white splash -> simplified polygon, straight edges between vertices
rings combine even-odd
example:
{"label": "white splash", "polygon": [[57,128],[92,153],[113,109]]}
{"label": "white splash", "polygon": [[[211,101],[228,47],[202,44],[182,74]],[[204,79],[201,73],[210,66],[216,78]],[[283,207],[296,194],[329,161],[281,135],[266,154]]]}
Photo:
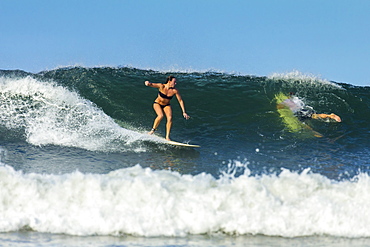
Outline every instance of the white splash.
{"label": "white splash", "polygon": [[139,132],[126,129],[121,127],[111,118],[95,105],[91,102],[81,97],[75,92],[69,90],[52,82],[47,82],[39,81],[31,77],[21,78],[6,78],[2,77],[0,80],[0,99],[2,103],[0,106],[0,123],[7,128],[12,129],[22,129],[28,142],[35,145],[43,145],[50,144],[83,148],[89,150],[109,151],[118,149],[140,140],[152,140],[153,138]]}
{"label": "white splash", "polygon": [[341,86],[335,83],[329,81],[313,74],[307,73],[303,73],[299,71],[295,70],[292,71],[287,73],[274,73],[267,77],[273,80],[284,80],[301,84],[308,84],[311,86],[327,86],[334,87],[339,89],[343,89]]}
{"label": "white splash", "polygon": [[[236,178],[224,178],[216,179],[210,175],[204,173],[194,176],[168,171],[155,171],[137,166],[104,174],[83,174],[79,172],[62,175],[24,174],[4,165],[0,169],[0,232],[16,231],[25,228],[40,232],[57,233],[76,235],[113,235],[130,234],[140,236],[185,236],[189,234],[203,234],[224,233],[232,235],[249,234],[290,237],[317,235],[328,235],[344,237],[370,237],[370,208],[370,177],[363,173],[354,181],[332,181],[318,174],[314,174],[306,170],[300,174],[284,170],[278,175],[265,175],[258,177],[248,175],[248,171],[243,175]],[[240,167],[244,164],[231,164]]]}

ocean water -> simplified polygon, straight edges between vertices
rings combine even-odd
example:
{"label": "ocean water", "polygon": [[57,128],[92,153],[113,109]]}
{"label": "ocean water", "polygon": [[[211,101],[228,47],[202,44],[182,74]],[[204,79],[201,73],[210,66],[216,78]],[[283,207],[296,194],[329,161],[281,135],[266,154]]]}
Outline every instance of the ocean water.
{"label": "ocean water", "polygon": [[[355,244],[365,246],[370,245],[370,140],[370,88],[329,81],[297,72],[260,77],[210,72],[181,72],[171,73],[123,67],[114,68],[106,67],[97,68],[67,67],[34,74],[22,71],[0,71],[0,246],[254,246],[346,246]],[[172,100],[174,119],[171,137],[175,141],[199,144],[201,148],[184,148],[167,145],[156,136],[147,135],[155,118],[152,103],[158,93],[155,88],[144,87],[144,81],[163,82],[169,74],[177,76],[177,87],[180,91],[191,119],[184,120],[176,100]],[[302,129],[292,132],[276,110],[275,94],[294,92],[304,103],[320,113],[335,113],[343,119],[341,123],[319,120],[305,120]],[[165,119],[156,134],[163,137],[165,132]],[[322,138],[314,136],[318,131]]]}

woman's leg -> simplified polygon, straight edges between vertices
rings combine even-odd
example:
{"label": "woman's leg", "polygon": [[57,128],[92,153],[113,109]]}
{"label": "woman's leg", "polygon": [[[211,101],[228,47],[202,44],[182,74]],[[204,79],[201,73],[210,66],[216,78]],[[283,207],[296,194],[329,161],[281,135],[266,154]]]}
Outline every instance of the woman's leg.
{"label": "woman's leg", "polygon": [[152,129],[149,133],[149,134],[153,134],[159,125],[164,116],[163,110],[159,104],[155,103],[154,102],[153,107],[154,111],[156,112],[157,116],[154,121]]}
{"label": "woman's leg", "polygon": [[167,119],[166,130],[166,140],[170,140],[170,133],[172,126],[172,110],[171,106],[165,106],[163,110],[165,114]]}

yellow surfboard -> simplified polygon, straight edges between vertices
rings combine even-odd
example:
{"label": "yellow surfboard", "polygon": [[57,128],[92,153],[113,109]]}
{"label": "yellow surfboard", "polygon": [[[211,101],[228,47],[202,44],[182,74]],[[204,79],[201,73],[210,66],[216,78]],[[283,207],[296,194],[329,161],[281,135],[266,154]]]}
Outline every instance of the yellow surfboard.
{"label": "yellow surfboard", "polygon": [[[285,107],[281,107],[280,109],[278,106],[277,110],[282,120],[289,132],[297,133],[302,132],[309,131],[313,136],[318,137],[323,137],[323,135],[315,131],[310,127],[306,124],[300,121],[289,108]],[[278,105],[290,97],[285,94],[280,92],[280,93],[276,94],[274,98],[274,99]]]}

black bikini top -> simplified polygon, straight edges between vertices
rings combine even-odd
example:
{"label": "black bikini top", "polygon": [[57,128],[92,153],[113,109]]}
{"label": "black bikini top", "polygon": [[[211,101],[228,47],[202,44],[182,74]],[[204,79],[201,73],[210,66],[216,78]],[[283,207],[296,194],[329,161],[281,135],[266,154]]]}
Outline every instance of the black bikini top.
{"label": "black bikini top", "polygon": [[162,96],[162,98],[171,100],[173,97],[174,96],[168,96],[159,91],[158,93],[161,98]]}
{"label": "black bikini top", "polygon": [[[162,96],[162,98],[171,100],[173,97],[174,96],[166,96],[168,95],[161,93],[163,92],[158,91],[160,92],[158,93],[161,98]],[[172,87],[168,88],[171,89],[175,89]]]}

